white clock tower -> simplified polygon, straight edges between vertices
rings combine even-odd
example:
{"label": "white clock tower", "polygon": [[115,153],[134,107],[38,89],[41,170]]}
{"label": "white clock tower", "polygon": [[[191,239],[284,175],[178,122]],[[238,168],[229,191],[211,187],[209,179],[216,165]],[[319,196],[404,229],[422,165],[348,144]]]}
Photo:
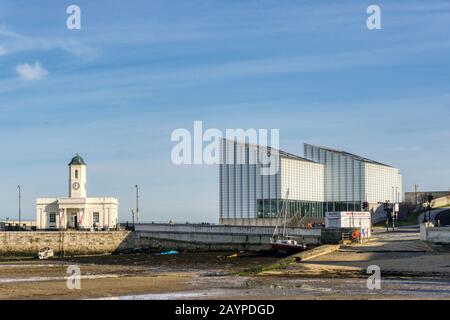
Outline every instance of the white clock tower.
{"label": "white clock tower", "polygon": [[87,197],[86,185],[87,181],[86,174],[86,164],[83,158],[78,154],[69,162],[69,196],[61,197],[48,197],[36,199],[36,228],[39,230],[66,230],[70,229],[79,230],[113,230],[118,228],[118,211],[119,203],[117,198],[105,196],[101,197]]}
{"label": "white clock tower", "polygon": [[71,162],[69,164],[69,198],[86,198],[87,193],[86,190],[86,185],[87,181],[86,176],[86,164],[81,156],[77,154],[76,156],[72,158]]}

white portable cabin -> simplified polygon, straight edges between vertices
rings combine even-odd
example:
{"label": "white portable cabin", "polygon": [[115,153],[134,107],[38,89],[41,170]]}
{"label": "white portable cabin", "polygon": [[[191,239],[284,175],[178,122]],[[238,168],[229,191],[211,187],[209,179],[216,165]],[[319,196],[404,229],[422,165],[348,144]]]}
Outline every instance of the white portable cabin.
{"label": "white portable cabin", "polygon": [[370,212],[350,212],[347,211],[343,212],[326,212],[325,227],[328,228],[361,228],[361,238],[370,238],[372,226],[371,221],[371,216]]}

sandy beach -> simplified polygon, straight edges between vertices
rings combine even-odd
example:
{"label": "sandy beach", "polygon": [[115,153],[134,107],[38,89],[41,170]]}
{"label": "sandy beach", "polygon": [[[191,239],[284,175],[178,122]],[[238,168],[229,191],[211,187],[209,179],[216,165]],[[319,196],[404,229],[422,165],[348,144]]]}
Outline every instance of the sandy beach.
{"label": "sandy beach", "polygon": [[[171,293],[183,291],[209,290],[215,286],[223,289],[238,288],[244,279],[234,276],[234,273],[266,263],[271,263],[279,258],[261,255],[246,255],[239,258],[226,258],[231,253],[222,253],[218,252],[206,253],[182,253],[171,256],[167,256],[151,254],[135,254],[92,256],[65,258],[56,258],[44,261],[33,259],[4,258],[0,263],[0,299],[83,299],[116,297],[132,295],[159,293]],[[76,265],[80,267],[81,273],[81,289],[68,290],[66,285],[67,269],[69,265]],[[223,282],[219,286],[216,282]]]}
{"label": "sandy beach", "polygon": [[[258,254],[244,254],[240,257],[228,258],[231,253],[209,252],[193,252],[167,256],[147,253],[64,258],[56,258],[44,261],[32,259],[3,259],[0,263],[0,299],[254,299],[450,299],[450,278],[448,274],[424,274],[432,269],[444,266],[444,262],[448,261],[447,253],[405,253],[395,259],[392,253],[377,253],[377,257],[367,253],[339,252],[322,256],[307,262],[295,264],[283,269],[260,273],[251,272],[259,267],[277,262],[281,257]],[[374,261],[397,267],[396,276],[387,274],[383,279],[382,291],[370,290],[366,287],[367,276],[364,269]],[[66,285],[67,269],[68,265],[79,265],[81,272],[81,289],[68,289]],[[410,263],[414,261],[414,270]],[[249,272],[242,276],[243,271]],[[405,274],[400,273],[403,268]]]}

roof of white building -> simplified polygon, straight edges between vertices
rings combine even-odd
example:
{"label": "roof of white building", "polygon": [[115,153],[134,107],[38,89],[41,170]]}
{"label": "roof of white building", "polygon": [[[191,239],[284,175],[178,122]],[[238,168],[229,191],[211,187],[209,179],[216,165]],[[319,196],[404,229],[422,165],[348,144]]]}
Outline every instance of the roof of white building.
{"label": "roof of white building", "polygon": [[[306,145],[322,149],[330,152],[337,153],[355,160],[364,162],[388,167],[393,168],[392,166],[364,157],[341,150],[334,149],[326,147],[319,146],[305,143]],[[280,156],[297,160],[305,161],[320,164],[322,163],[310,159],[286,152],[285,151],[268,146],[263,146],[246,142],[236,141],[231,140],[227,139],[222,139],[228,142],[236,142],[237,144],[244,145],[261,148],[261,147],[276,151],[278,152]]]}
{"label": "roof of white building", "polygon": [[322,149],[323,150],[335,153],[337,153],[350,158],[356,160],[368,163],[390,167],[392,168],[392,166],[376,161],[357,155],[350,153],[346,151],[334,149],[326,147],[319,146],[305,143],[305,146],[309,145],[310,146]]}
{"label": "roof of white building", "polygon": [[287,152],[279,149],[274,148],[270,146],[264,146],[247,142],[243,142],[234,140],[226,139],[222,139],[225,141],[238,144],[241,145],[247,145],[256,148],[264,148],[269,149],[272,151],[278,152],[278,154],[282,157],[298,160],[309,162],[317,164],[322,164],[320,163],[312,160],[293,154]]}
{"label": "roof of white building", "polygon": [[316,164],[321,164],[321,163],[296,155],[280,150],[278,150],[280,156],[293,159],[298,160],[315,163]]}

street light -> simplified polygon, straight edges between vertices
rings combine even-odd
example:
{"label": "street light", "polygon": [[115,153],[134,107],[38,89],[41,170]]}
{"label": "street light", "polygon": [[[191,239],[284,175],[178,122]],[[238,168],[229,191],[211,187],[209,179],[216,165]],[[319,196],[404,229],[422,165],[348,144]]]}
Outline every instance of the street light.
{"label": "street light", "polygon": [[135,208],[131,210],[132,216],[133,228],[135,223],[138,223],[139,219],[139,189],[138,185],[135,185],[136,193],[136,206]]}
{"label": "street light", "polygon": [[389,200],[387,200],[383,203],[383,208],[386,213],[386,231],[388,231],[389,225],[389,221],[391,213],[392,212],[390,207],[389,206]]}
{"label": "street light", "polygon": [[135,211],[136,217],[136,222],[139,222],[139,186],[137,185],[135,185],[136,191],[136,207]]}
{"label": "street light", "polygon": [[429,215],[428,220],[431,221],[431,214],[432,202],[434,198],[432,194],[429,194],[428,197],[428,207]]}
{"label": "street light", "polygon": [[18,187],[18,203],[19,207],[18,205],[19,222],[19,227],[18,231],[22,230],[21,229],[21,188],[19,184]]}

